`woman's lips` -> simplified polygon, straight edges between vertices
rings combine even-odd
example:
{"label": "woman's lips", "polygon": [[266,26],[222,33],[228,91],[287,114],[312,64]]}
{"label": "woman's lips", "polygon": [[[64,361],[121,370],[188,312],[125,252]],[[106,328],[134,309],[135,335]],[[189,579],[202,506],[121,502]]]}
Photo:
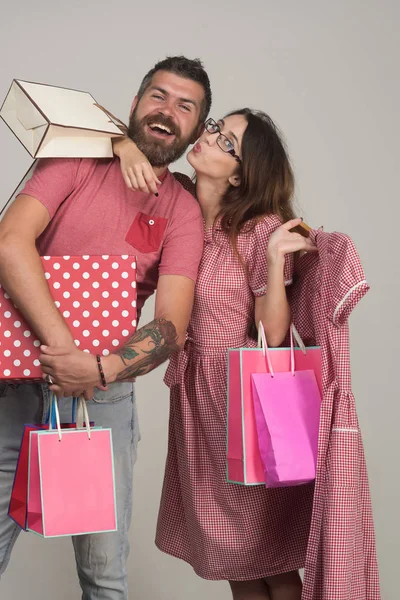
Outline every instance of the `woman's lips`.
{"label": "woman's lips", "polygon": [[201,144],[198,142],[194,145],[193,150],[196,153],[200,153],[202,151]]}

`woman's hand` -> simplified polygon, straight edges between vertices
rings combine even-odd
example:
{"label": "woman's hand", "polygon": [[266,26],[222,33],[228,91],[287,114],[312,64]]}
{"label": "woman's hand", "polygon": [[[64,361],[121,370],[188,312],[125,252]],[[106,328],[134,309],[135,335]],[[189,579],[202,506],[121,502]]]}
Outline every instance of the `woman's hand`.
{"label": "woman's hand", "polygon": [[126,138],[113,140],[113,151],[120,159],[121,172],[124,180],[128,188],[148,193],[158,194],[157,184],[161,185],[161,182],[156,175],[150,163],[146,157],[138,148],[134,142],[129,137],[124,137]]}
{"label": "woman's hand", "polygon": [[293,228],[301,224],[302,220],[301,218],[296,218],[285,223],[275,230],[270,237],[267,250],[267,260],[269,264],[284,261],[285,255],[299,251],[312,252],[317,252],[317,248],[310,238],[305,237],[298,233],[289,231]]}

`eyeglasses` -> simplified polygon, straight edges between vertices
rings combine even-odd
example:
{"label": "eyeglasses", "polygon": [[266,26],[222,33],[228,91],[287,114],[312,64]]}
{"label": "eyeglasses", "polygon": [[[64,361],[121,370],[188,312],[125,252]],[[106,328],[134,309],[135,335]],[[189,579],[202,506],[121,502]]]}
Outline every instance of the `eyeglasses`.
{"label": "eyeglasses", "polygon": [[239,156],[235,152],[234,146],[231,140],[225,135],[220,131],[220,125],[211,118],[205,122],[205,130],[210,133],[214,134],[219,132],[216,142],[218,146],[223,152],[231,154],[241,165],[241,161],[242,162]]}

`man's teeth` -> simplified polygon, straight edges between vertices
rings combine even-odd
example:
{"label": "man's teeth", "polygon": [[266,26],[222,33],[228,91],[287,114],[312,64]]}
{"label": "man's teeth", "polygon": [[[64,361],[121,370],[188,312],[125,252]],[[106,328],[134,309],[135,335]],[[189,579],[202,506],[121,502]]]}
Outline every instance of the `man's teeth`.
{"label": "man's teeth", "polygon": [[151,129],[157,128],[167,132],[170,136],[172,133],[172,132],[169,128],[164,125],[157,123],[151,123],[149,125]]}

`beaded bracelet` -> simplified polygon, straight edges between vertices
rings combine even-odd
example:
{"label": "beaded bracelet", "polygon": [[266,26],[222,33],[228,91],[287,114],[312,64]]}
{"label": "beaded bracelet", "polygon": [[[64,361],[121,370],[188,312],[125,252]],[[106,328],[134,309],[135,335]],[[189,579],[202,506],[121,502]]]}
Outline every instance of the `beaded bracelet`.
{"label": "beaded bracelet", "polygon": [[101,362],[101,357],[98,353],[96,356],[97,364],[101,380],[103,386],[107,388],[107,384],[103,369]]}

